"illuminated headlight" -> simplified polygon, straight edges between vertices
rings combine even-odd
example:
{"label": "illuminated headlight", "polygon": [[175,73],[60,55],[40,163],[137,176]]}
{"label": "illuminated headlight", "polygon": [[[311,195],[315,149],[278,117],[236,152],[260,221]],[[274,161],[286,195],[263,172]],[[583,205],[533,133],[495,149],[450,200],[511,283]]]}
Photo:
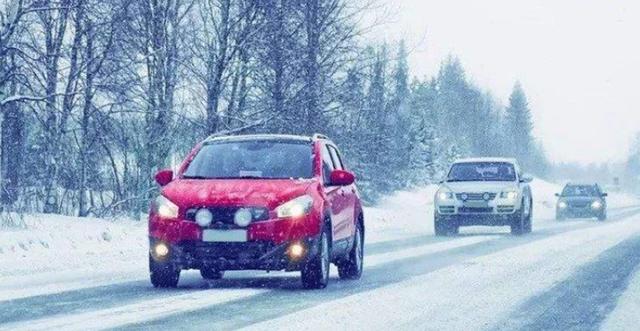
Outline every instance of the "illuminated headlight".
{"label": "illuminated headlight", "polygon": [[161,195],[157,197],[152,205],[152,212],[163,218],[178,218],[178,206],[165,197]]}
{"label": "illuminated headlight", "polygon": [[454,195],[453,192],[446,190],[440,190],[437,194],[438,200],[441,201],[449,201],[454,199]]}
{"label": "illuminated headlight", "polygon": [[207,227],[212,223],[213,219],[213,214],[207,209],[203,208],[198,210],[195,215],[195,219],[196,223],[202,227]]}
{"label": "illuminated headlight", "polygon": [[561,202],[558,202],[557,206],[559,209],[563,209],[567,208],[567,203],[563,201],[559,201]]}
{"label": "illuminated headlight", "polygon": [[598,209],[602,208],[602,204],[601,202],[596,200],[597,201],[592,202],[591,207],[593,209]]}
{"label": "illuminated headlight", "polygon": [[313,203],[313,199],[309,195],[306,195],[293,199],[283,204],[276,208],[277,218],[292,218],[299,217],[305,215],[309,212],[311,208]]}
{"label": "illuminated headlight", "polygon": [[503,199],[512,200],[516,200],[518,196],[518,193],[519,192],[511,190],[513,191],[505,191],[500,193],[500,198]]}

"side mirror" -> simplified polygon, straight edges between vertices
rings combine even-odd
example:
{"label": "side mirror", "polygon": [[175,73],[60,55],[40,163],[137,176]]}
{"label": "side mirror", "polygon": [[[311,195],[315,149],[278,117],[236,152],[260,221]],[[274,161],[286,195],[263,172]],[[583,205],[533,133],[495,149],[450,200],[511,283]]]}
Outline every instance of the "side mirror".
{"label": "side mirror", "polygon": [[608,195],[608,193],[602,193],[601,196],[603,197],[607,197]]}
{"label": "side mirror", "polygon": [[557,197],[560,197],[560,194],[558,193],[553,194]]}
{"label": "side mirror", "polygon": [[343,186],[351,185],[355,182],[355,178],[354,174],[348,171],[342,170],[333,170],[330,175],[330,185]]}
{"label": "side mirror", "polygon": [[525,183],[529,183],[533,181],[533,177],[531,175],[525,174],[520,178],[520,182]]}
{"label": "side mirror", "polygon": [[157,172],[155,176],[155,180],[160,186],[164,186],[170,183],[173,179],[173,171],[169,169],[165,169]]}

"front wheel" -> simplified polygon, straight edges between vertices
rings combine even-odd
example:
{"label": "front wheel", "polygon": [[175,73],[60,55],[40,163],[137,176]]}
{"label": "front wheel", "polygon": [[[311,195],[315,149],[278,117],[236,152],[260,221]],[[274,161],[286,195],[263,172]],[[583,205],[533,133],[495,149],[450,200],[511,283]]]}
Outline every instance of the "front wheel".
{"label": "front wheel", "polygon": [[303,286],[308,289],[321,289],[327,286],[329,278],[330,260],[330,250],[329,237],[326,228],[321,234],[318,243],[318,247],[317,254],[302,267],[301,276]]}
{"label": "front wheel", "polygon": [[209,280],[218,280],[222,278],[224,274],[224,271],[219,271],[213,268],[208,267],[204,267],[200,269],[200,273],[203,278]]}
{"label": "front wheel", "polygon": [[510,226],[512,235],[521,235],[525,233],[526,228],[525,221],[525,217],[523,217],[523,212],[521,208],[520,210],[515,213],[512,218]]}
{"label": "front wheel", "polygon": [[529,202],[529,210],[526,217],[525,224],[525,233],[531,233],[532,231],[533,211],[533,204],[531,200]]}
{"label": "front wheel", "polygon": [[605,221],[607,218],[606,212],[601,213],[598,217],[598,220],[601,221]]}
{"label": "front wheel", "polygon": [[459,228],[458,224],[452,222],[455,221],[444,221],[436,214],[434,218],[434,232],[436,236],[448,236],[455,235],[459,233]]}
{"label": "front wheel", "polygon": [[150,280],[153,286],[157,288],[176,288],[179,281],[180,275],[181,270],[177,267],[169,263],[164,263],[155,261],[151,255],[149,255],[149,260]]}
{"label": "front wheel", "polygon": [[341,279],[359,279],[361,276],[363,271],[364,235],[359,221],[356,227],[356,232],[354,236],[354,242],[353,247],[350,251],[347,257],[347,260],[338,265],[339,275]]}

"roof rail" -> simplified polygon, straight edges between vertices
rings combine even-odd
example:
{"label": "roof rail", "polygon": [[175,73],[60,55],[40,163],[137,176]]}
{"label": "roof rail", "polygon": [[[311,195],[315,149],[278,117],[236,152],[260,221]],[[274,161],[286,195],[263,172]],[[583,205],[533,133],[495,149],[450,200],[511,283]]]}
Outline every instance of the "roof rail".
{"label": "roof rail", "polygon": [[314,133],[312,137],[314,139],[320,139],[329,140],[329,137],[323,134],[318,133]]}

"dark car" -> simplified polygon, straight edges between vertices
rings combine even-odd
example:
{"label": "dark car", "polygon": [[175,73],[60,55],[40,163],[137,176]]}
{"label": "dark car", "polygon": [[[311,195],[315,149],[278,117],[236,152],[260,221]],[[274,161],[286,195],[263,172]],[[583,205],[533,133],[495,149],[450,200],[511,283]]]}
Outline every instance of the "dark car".
{"label": "dark car", "polygon": [[567,184],[561,194],[555,193],[559,197],[556,207],[556,220],[562,220],[568,218],[587,218],[596,217],[603,222],[607,217],[607,205],[606,201],[607,193],[604,193],[598,184]]}

